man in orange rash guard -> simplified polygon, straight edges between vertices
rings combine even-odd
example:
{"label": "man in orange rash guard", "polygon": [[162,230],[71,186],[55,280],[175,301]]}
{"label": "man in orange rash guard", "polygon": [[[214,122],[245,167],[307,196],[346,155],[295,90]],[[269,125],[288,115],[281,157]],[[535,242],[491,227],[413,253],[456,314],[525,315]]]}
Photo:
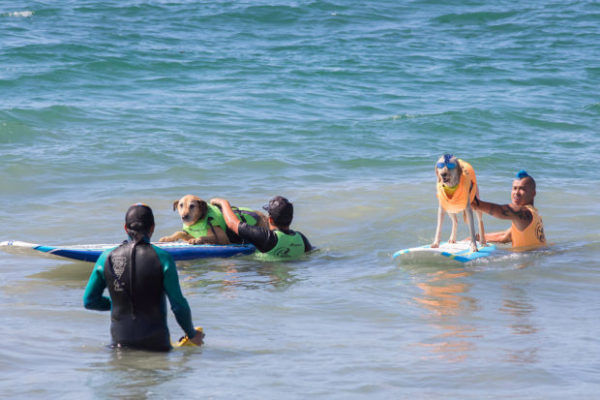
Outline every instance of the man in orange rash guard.
{"label": "man in orange rash guard", "polygon": [[505,231],[489,233],[485,235],[487,241],[504,243],[508,243],[512,242],[513,249],[526,250],[546,245],[543,223],[541,218],[533,204],[536,193],[536,184],[534,178],[528,175],[526,171],[522,170],[517,173],[516,179],[513,182],[511,194],[511,203],[502,205],[486,202],[481,200],[476,197],[472,203],[473,209],[482,211],[498,218],[512,221],[511,228]]}

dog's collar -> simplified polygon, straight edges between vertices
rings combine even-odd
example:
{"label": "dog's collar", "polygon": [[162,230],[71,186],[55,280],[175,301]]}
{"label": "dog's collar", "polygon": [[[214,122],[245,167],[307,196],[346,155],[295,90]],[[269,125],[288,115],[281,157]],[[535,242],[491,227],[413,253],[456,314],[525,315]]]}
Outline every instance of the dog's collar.
{"label": "dog's collar", "polygon": [[460,185],[456,185],[452,187],[446,186],[442,186],[446,195],[451,196],[454,194],[459,186]]}

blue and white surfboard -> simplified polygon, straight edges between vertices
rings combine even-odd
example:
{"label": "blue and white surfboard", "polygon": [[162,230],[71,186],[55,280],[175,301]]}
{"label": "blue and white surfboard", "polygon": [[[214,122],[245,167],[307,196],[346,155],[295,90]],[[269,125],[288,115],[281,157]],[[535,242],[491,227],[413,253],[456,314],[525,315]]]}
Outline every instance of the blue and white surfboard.
{"label": "blue and white surfboard", "polygon": [[470,241],[462,241],[455,243],[449,243],[445,242],[440,244],[439,248],[433,248],[429,245],[427,245],[400,250],[393,254],[392,258],[403,263],[430,263],[451,262],[466,263],[474,260],[492,255],[497,249],[494,244],[488,244],[484,246],[477,242],[478,252],[471,252]]}
{"label": "blue and white surfboard", "polygon": [[[19,241],[4,241],[0,243],[0,250],[9,253],[13,254],[56,257],[88,262],[95,262],[103,251],[119,246],[116,244],[65,245],[65,246],[42,245]],[[163,249],[172,255],[175,261],[190,260],[206,258],[224,258],[239,255],[251,254],[255,251],[255,247],[251,245],[192,245],[181,242],[174,242],[170,243],[152,243]]]}

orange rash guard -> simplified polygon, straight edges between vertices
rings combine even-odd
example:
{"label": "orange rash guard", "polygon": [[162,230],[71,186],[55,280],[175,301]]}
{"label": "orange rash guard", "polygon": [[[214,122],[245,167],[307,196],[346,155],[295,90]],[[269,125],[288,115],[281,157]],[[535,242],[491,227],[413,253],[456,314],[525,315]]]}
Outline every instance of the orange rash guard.
{"label": "orange rash guard", "polygon": [[546,243],[543,224],[542,220],[537,211],[537,209],[530,205],[524,207],[526,207],[532,214],[533,218],[530,224],[522,231],[518,230],[514,223],[512,224],[511,229],[512,247],[527,247],[545,245]]}
{"label": "orange rash guard", "polygon": [[460,159],[457,160],[461,167],[462,171],[459,182],[453,194],[447,194],[441,181],[437,183],[437,196],[443,209],[450,213],[457,213],[463,211],[474,199],[477,192],[477,183],[474,170],[470,164]]}

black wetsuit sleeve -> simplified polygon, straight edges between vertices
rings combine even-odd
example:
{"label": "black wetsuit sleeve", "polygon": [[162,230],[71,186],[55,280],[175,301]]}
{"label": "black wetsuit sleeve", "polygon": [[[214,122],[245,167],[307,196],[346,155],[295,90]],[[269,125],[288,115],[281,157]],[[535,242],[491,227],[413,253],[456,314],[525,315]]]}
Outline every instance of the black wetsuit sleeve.
{"label": "black wetsuit sleeve", "polygon": [[301,236],[303,240],[305,248],[305,252],[310,252],[308,251],[312,250],[312,246],[308,239],[307,239],[305,235],[300,232],[298,232]]}
{"label": "black wetsuit sleeve", "polygon": [[276,246],[277,242],[277,237],[273,231],[256,226],[252,226],[242,222],[238,226],[238,233],[239,237],[252,244],[261,252],[265,253],[271,250]]}

